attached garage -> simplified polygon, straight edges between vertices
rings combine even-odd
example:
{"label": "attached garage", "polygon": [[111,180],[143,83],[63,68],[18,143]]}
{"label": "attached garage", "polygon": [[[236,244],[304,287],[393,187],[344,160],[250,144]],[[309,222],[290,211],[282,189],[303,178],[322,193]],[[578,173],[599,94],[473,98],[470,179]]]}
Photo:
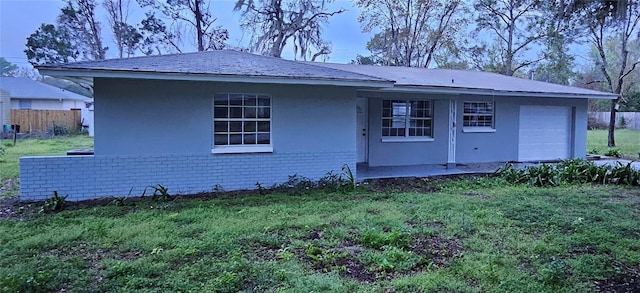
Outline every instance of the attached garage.
{"label": "attached garage", "polygon": [[564,159],[568,159],[572,157],[571,148],[572,150],[572,130],[571,126],[572,108],[561,106],[542,106],[524,105],[520,107],[520,119],[518,151],[518,160],[522,162],[527,161],[542,161]]}

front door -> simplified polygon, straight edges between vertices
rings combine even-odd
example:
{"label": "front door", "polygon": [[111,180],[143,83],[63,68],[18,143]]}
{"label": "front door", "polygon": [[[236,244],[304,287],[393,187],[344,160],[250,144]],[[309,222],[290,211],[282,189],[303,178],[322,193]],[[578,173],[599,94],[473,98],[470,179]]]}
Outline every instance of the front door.
{"label": "front door", "polygon": [[357,162],[360,163],[367,162],[367,157],[368,145],[367,141],[368,133],[368,102],[366,98],[357,98],[357,121],[356,136],[357,158]]}

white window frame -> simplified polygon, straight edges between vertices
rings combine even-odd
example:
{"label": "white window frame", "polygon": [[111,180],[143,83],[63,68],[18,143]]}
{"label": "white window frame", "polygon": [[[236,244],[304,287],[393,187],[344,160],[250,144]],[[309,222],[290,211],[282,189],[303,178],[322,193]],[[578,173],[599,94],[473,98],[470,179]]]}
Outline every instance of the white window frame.
{"label": "white window frame", "polygon": [[[433,128],[433,101],[429,100],[409,99],[384,99],[382,107],[383,109],[381,121],[382,142],[417,142],[434,141],[433,136],[434,129]],[[384,124],[385,120],[390,120],[392,124],[391,128],[401,128],[399,127],[393,127],[396,123],[400,123],[400,119],[404,124],[404,135],[398,136],[384,135]],[[413,121],[428,121],[428,125],[430,131],[429,135],[411,135],[411,128],[415,128],[419,129],[422,127],[411,127]],[[418,109],[418,111],[428,111],[428,117],[412,116],[411,105],[412,102],[422,102],[427,103],[428,108]],[[387,101],[391,103],[391,116],[385,116],[384,113],[385,106],[384,105]],[[393,103],[404,103],[406,108],[404,109],[400,109],[396,115]],[[399,118],[398,114],[404,116]]]}
{"label": "white window frame", "polygon": [[[211,152],[214,154],[253,153],[269,153],[273,152],[272,130],[272,95],[256,93],[214,93],[212,110],[213,122],[212,148]],[[263,98],[266,97],[270,100],[267,106],[268,112],[268,118],[260,118],[257,114],[260,108],[265,106],[257,104],[257,99],[255,105],[245,105],[247,97]],[[216,97],[226,96],[228,98],[232,96],[242,96],[242,105],[216,105]],[[221,135],[226,133],[228,136],[235,135],[239,135],[243,141],[241,144],[229,144],[230,137],[227,138],[227,144],[216,144],[216,134]],[[226,131],[216,131],[216,122],[225,122],[229,123],[234,122],[243,124],[241,131],[232,132],[228,124]],[[269,128],[268,134],[269,144],[257,144],[258,134],[266,134],[266,131],[259,131],[258,122],[268,122]],[[216,117],[216,108],[227,108],[229,112],[227,112],[227,117]],[[231,118],[231,108],[242,108],[242,113],[241,117]],[[245,135],[249,134],[255,134],[256,143],[244,144]],[[252,131],[244,131],[246,122],[256,122],[256,129]],[[256,112],[256,117],[245,117],[247,108],[255,108]]]}
{"label": "white window frame", "polygon": [[[463,132],[474,133],[491,133],[496,132],[495,123],[495,101],[463,101],[463,114],[462,112],[463,119]],[[465,118],[468,117],[491,117],[491,125],[484,125],[480,126],[476,125],[466,125]],[[478,108],[474,111],[468,111],[468,109],[473,105],[477,106],[481,104],[490,105],[491,113],[479,113],[480,109]],[[466,106],[470,104],[470,107]]]}

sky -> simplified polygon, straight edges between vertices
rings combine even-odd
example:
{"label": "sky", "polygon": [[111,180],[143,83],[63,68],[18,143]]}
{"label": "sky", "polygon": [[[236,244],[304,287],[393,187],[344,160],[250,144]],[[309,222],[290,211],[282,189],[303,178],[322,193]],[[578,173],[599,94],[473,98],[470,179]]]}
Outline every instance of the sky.
{"label": "sky", "polygon": [[[54,23],[60,9],[64,4],[62,0],[0,0],[0,56],[21,67],[30,67],[24,52],[26,40],[42,23]],[[357,19],[359,12],[353,6],[350,1],[338,0],[331,4],[336,8],[346,8],[346,12],[331,17],[324,31],[324,38],[332,43],[332,52],[328,61],[336,63],[347,63],[355,58],[357,54],[368,55],[366,44],[372,34],[363,34]],[[240,24],[240,12],[233,12],[235,1],[231,0],[211,0],[211,8],[213,16],[217,18],[216,23],[228,29],[230,33],[230,38],[227,42],[232,46],[246,46],[250,37],[248,33],[243,34]],[[105,15],[99,15],[103,30],[103,38],[110,48],[107,52],[107,58],[116,58],[117,50],[110,32],[108,30],[108,23]],[[293,59],[293,51],[289,48],[282,56],[287,59]],[[137,9],[135,0],[131,0],[131,9]],[[135,13],[129,19],[139,23]],[[137,16],[142,17],[142,11],[138,11]],[[102,6],[99,11],[103,11]]]}

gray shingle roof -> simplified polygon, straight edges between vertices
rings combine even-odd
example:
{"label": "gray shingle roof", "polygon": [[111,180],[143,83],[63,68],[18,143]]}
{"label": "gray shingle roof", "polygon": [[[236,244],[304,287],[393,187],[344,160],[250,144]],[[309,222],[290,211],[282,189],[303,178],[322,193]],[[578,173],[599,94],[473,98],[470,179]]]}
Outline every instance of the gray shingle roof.
{"label": "gray shingle roof", "polygon": [[348,86],[362,86],[395,90],[439,91],[444,92],[451,91],[476,92],[505,95],[514,94],[537,96],[615,99],[617,95],[597,91],[536,81],[477,71],[378,66],[306,62],[294,61],[230,50],[213,51],[139,57],[47,65],[37,67],[45,74],[92,77],[117,77],[123,74],[133,78],[195,79],[202,78],[206,80],[232,81],[314,84],[320,82],[331,85],[346,85],[350,82],[356,82]]}
{"label": "gray shingle roof", "polygon": [[24,77],[0,77],[0,89],[10,92],[10,98],[49,99],[61,99],[84,100],[89,99],[89,98],[69,91]]}
{"label": "gray shingle roof", "polygon": [[430,69],[410,67],[399,67],[364,65],[324,63],[312,63],[319,66],[369,75],[382,78],[390,79],[395,81],[395,87],[414,87],[438,89],[470,89],[506,93],[556,94],[610,98],[615,98],[614,94],[574,87],[555,84],[485,72],[462,70],[438,69]]}
{"label": "gray shingle roof", "polygon": [[38,69],[51,69],[134,72],[180,74],[195,74],[221,76],[273,77],[296,79],[340,80],[347,81],[375,81],[388,82],[383,78],[374,77],[300,62],[230,50],[213,51],[139,57],[80,62],[39,66]]}

